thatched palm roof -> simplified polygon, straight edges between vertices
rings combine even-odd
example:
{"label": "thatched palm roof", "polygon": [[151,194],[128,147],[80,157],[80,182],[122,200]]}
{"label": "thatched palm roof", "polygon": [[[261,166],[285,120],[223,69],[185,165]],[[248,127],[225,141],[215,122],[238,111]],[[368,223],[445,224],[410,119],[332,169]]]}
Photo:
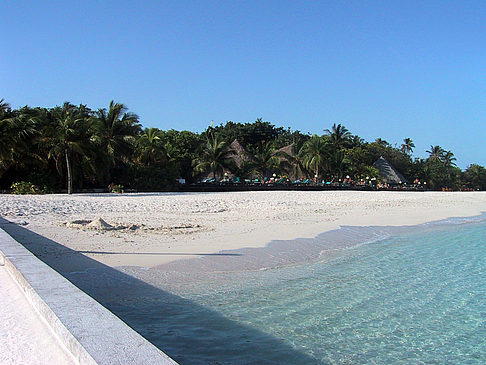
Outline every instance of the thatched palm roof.
{"label": "thatched palm roof", "polygon": [[398,184],[407,182],[404,176],[392,165],[385,159],[381,157],[376,161],[375,161],[373,165],[379,172],[382,178],[383,182],[390,184]]}
{"label": "thatched palm roof", "polygon": [[231,157],[234,161],[237,167],[240,168],[243,163],[248,161],[251,160],[251,156],[249,154],[245,149],[239,142],[236,138],[230,145],[230,149],[234,151]]}
{"label": "thatched palm roof", "polygon": [[278,156],[281,162],[289,160],[285,157],[286,155],[290,156],[294,156],[293,147],[294,147],[294,143],[291,144],[286,146],[285,146],[275,151],[274,155]]}
{"label": "thatched palm roof", "polygon": [[294,143],[291,144],[286,146],[285,146],[281,148],[276,151],[275,150],[275,154],[280,154],[284,153],[288,155],[293,156],[294,155],[293,150]]}

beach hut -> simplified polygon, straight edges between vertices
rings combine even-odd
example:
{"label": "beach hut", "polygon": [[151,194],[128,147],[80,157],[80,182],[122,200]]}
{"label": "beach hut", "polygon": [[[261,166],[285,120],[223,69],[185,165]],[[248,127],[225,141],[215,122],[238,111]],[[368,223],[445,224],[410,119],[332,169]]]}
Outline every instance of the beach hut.
{"label": "beach hut", "polygon": [[391,185],[395,185],[408,182],[407,181],[404,176],[390,163],[386,159],[381,156],[378,160],[374,162],[373,166],[378,170],[383,182]]}
{"label": "beach hut", "polygon": [[237,168],[241,168],[242,164],[251,160],[251,156],[239,142],[236,138],[230,145],[230,148],[233,152],[231,156]]}
{"label": "beach hut", "polygon": [[292,143],[277,150],[275,153],[279,157],[281,161],[283,160],[287,160],[284,156],[286,155],[294,157],[293,149],[294,143]]}

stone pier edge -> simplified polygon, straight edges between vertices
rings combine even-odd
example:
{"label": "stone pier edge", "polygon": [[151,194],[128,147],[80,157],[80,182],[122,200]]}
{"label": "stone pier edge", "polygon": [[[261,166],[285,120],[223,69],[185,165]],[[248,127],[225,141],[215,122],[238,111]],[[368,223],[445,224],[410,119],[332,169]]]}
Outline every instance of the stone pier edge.
{"label": "stone pier edge", "polygon": [[97,364],[101,365],[122,364],[132,365],[147,364],[177,364],[177,363],[132,329],[107,309],[71,283],[65,278],[36,257],[22,245],[0,228],[0,265],[5,266],[10,275],[18,284],[34,308],[45,320],[54,333],[79,364],[88,365]]}

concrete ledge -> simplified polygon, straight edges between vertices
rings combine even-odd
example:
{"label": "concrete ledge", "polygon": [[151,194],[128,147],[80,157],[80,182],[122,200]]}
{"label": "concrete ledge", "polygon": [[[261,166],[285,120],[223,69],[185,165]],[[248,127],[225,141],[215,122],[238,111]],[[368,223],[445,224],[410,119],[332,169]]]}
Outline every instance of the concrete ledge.
{"label": "concrete ledge", "polygon": [[12,276],[18,283],[33,306],[45,319],[53,331],[80,364],[134,364],[177,364],[172,359],[141,336],[112,313],[37,258],[29,251],[0,228],[0,265],[4,265]]}

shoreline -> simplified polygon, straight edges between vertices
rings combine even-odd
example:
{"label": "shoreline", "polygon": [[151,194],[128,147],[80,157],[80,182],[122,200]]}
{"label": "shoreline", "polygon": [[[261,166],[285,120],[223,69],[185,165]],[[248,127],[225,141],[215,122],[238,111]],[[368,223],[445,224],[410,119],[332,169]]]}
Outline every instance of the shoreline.
{"label": "shoreline", "polygon": [[468,217],[454,217],[411,225],[389,226],[343,226],[339,228],[321,233],[312,238],[300,238],[284,240],[272,240],[264,247],[244,247],[233,250],[224,250],[218,254],[173,261],[149,268],[133,266],[117,267],[120,271],[155,286],[177,294],[182,287],[196,284],[204,286],[221,285],[220,281],[212,282],[217,278],[226,277],[231,283],[237,278],[243,279],[248,275],[253,276],[262,271],[270,271],[290,268],[296,266],[319,263],[326,263],[349,253],[360,246],[375,243],[402,235],[432,232],[440,232],[458,226],[477,224],[486,222],[486,211],[479,215]]}
{"label": "shoreline", "polygon": [[[149,268],[192,257],[202,257],[236,249],[266,247],[271,241],[303,239],[312,239],[320,234],[346,226],[409,226],[456,217],[471,217],[479,215],[486,210],[486,192],[422,192],[418,194],[411,192],[361,192],[343,191],[321,192],[273,192],[200,193],[180,193],[75,195],[13,196],[0,196],[0,216],[29,230],[112,267],[127,266],[138,266]],[[98,216],[114,227],[124,227],[123,229],[105,230],[101,226],[91,230],[84,226],[75,228],[66,224],[78,220],[95,220]],[[56,255],[55,251],[45,246],[44,251],[46,255]]]}
{"label": "shoreline", "polygon": [[[257,277],[268,258],[281,265],[301,264],[313,260],[332,260],[334,253],[319,246],[319,237],[327,236],[328,242],[339,243],[337,237],[350,228],[349,237],[363,237],[363,229],[376,238],[372,226],[378,221],[378,231],[386,231],[385,225],[394,230],[405,230],[412,226],[440,221],[453,217],[457,220],[473,220],[486,210],[486,193],[363,193],[345,192],[308,194],[280,192],[271,194],[243,193],[112,195],[0,196],[0,226],[30,251],[82,291],[120,318],[125,323],[175,360],[199,359],[207,346],[206,337],[199,332],[214,325],[228,329],[223,336],[210,338],[216,348],[239,347],[242,343],[242,336],[256,340],[246,344],[250,352],[262,349],[275,348],[299,359],[296,363],[311,361],[281,339],[222,315],[218,311],[206,307],[186,296],[193,286],[201,284],[217,289],[226,277],[236,284],[249,278],[248,285],[258,285]],[[95,219],[100,216],[113,227],[123,226],[128,228],[108,230],[100,228],[68,227],[66,221]],[[190,338],[192,345],[188,347],[181,344],[181,338]],[[265,271],[277,278],[279,273],[270,269]],[[228,268],[234,269],[238,266],[244,270],[225,272]],[[313,236],[296,240],[303,232],[308,236]],[[130,229],[129,224],[137,225],[137,229]],[[247,269],[254,264],[253,271]]]}

